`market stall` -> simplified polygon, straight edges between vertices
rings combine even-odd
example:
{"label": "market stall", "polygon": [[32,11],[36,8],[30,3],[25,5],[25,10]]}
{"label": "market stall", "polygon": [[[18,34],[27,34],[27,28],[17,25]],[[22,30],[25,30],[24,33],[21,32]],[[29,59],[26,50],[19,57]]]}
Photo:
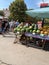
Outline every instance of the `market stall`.
{"label": "market stall", "polygon": [[[30,41],[30,39],[32,42],[33,40],[33,45],[37,46],[35,47],[40,47],[42,49],[49,50],[49,36],[44,36],[46,35],[42,36],[38,34],[34,34],[36,35],[29,33],[25,33],[26,39],[26,44],[28,45]],[[28,36],[29,38],[29,40],[27,40],[27,38]],[[32,38],[32,40],[30,38],[31,36]]]}
{"label": "market stall", "polygon": [[[27,47],[30,43],[31,44],[35,46],[40,47],[43,49],[48,49],[49,51],[49,25],[48,27],[44,26],[39,28],[36,26],[38,25],[33,23],[29,26],[24,26],[26,25],[16,27],[14,30],[16,33],[17,31],[17,36],[19,33],[20,36],[19,41],[23,44],[27,45]],[[47,8],[41,8],[39,9],[26,11],[26,13],[32,17],[39,17],[44,20],[42,22],[42,25],[45,18],[49,18],[49,7],[45,7]],[[40,23],[40,25],[41,25],[41,24]]]}
{"label": "market stall", "polygon": [[[42,20],[42,28],[44,24],[44,19],[47,18],[49,18],[49,7],[48,6],[46,7],[33,10],[26,11],[26,14],[30,15],[32,17],[40,17]],[[38,36],[40,37],[38,39],[41,39],[41,42],[43,39],[44,42],[42,43],[46,44],[45,47],[47,46],[49,49],[49,45],[46,43],[49,43],[49,37],[48,36],[46,37],[43,35],[43,37]],[[46,31],[45,29],[43,29],[42,34],[43,34],[43,30],[47,35],[47,30],[49,31],[48,27]],[[35,37],[37,40],[36,36]],[[48,35],[49,35],[49,34],[48,33]],[[38,41],[39,41],[40,40],[38,40]]]}
{"label": "market stall", "polygon": [[[33,23],[33,24],[31,24],[30,26],[25,26],[25,25],[24,26],[19,26],[14,29],[14,32],[16,32],[16,39],[18,41],[18,39],[19,39],[20,42],[23,44],[27,45],[28,46],[30,44],[31,45],[31,44],[41,48],[44,49],[45,45],[46,45],[46,42],[49,42],[49,26],[48,27],[45,26],[44,27],[39,29],[37,27],[35,27],[36,24]],[[47,46],[47,49],[49,46]],[[17,39],[18,36],[18,39]],[[49,45],[47,44],[47,45]],[[18,42],[17,42],[18,43]]]}

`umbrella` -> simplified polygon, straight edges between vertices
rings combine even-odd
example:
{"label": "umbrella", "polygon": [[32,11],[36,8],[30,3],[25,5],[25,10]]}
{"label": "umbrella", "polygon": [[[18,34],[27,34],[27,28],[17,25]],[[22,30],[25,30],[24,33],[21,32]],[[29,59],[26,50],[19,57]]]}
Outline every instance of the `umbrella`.
{"label": "umbrella", "polygon": [[30,15],[32,17],[38,17],[43,18],[42,23],[42,28],[44,24],[44,18],[49,18],[49,7],[45,7],[47,8],[41,8],[33,10],[30,10],[26,11],[26,14]]}
{"label": "umbrella", "polygon": [[49,7],[45,7],[47,8],[41,8],[33,10],[30,10],[26,11],[26,14],[30,15],[32,17],[36,17],[45,18],[49,18]]}

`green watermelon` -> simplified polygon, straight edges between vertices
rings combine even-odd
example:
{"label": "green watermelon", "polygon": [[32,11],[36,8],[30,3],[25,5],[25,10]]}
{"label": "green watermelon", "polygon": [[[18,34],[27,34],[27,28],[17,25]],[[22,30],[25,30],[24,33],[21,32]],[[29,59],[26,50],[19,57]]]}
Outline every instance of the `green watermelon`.
{"label": "green watermelon", "polygon": [[30,33],[32,33],[32,30],[30,30]]}
{"label": "green watermelon", "polygon": [[20,30],[21,29],[24,27],[20,26]]}
{"label": "green watermelon", "polygon": [[44,36],[44,34],[40,34],[40,36]]}
{"label": "green watermelon", "polygon": [[25,29],[21,29],[21,32],[25,31],[23,30]]}
{"label": "green watermelon", "polygon": [[18,27],[14,28],[14,32],[17,32],[17,28]]}
{"label": "green watermelon", "polygon": [[29,28],[26,28],[26,32],[30,31],[29,30]]}
{"label": "green watermelon", "polygon": [[18,28],[17,31],[20,32],[20,28]]}
{"label": "green watermelon", "polygon": [[33,30],[33,33],[37,32],[35,31],[37,30]]}
{"label": "green watermelon", "polygon": [[25,28],[27,28],[27,26],[22,27]]}
{"label": "green watermelon", "polygon": [[32,26],[29,26],[29,29],[32,29]]}
{"label": "green watermelon", "polygon": [[34,23],[31,25],[34,26]]}
{"label": "green watermelon", "polygon": [[35,31],[38,33],[41,31],[39,30]]}

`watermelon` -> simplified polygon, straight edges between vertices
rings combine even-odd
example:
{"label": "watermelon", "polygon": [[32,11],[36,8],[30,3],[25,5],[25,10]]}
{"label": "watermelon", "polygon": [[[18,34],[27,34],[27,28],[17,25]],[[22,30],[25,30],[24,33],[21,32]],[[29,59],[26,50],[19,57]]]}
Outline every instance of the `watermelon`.
{"label": "watermelon", "polygon": [[27,28],[27,26],[22,27],[25,28]]}
{"label": "watermelon", "polygon": [[33,28],[34,24],[34,22],[32,25]]}
{"label": "watermelon", "polygon": [[20,26],[20,30],[21,29],[24,27]]}
{"label": "watermelon", "polygon": [[40,34],[40,36],[44,36],[44,34]]}
{"label": "watermelon", "polygon": [[32,33],[32,30],[28,31],[31,33]]}
{"label": "watermelon", "polygon": [[40,30],[35,31],[38,33],[40,33]]}
{"label": "watermelon", "polygon": [[14,28],[14,32],[17,32],[17,28],[18,27]]}
{"label": "watermelon", "polygon": [[32,29],[32,26],[29,26],[29,29]]}
{"label": "watermelon", "polygon": [[24,32],[24,29],[21,29],[21,32]]}
{"label": "watermelon", "polygon": [[29,30],[29,28],[26,28],[26,32],[30,31]]}
{"label": "watermelon", "polygon": [[37,30],[33,30],[33,33],[37,32],[35,31]]}
{"label": "watermelon", "polygon": [[17,31],[20,32],[20,28],[18,28]]}

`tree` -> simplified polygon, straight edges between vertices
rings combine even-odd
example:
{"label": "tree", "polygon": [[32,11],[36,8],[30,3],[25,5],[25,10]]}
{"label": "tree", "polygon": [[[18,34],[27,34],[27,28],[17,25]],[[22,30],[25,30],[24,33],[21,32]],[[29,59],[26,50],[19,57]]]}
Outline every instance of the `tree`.
{"label": "tree", "polygon": [[4,13],[1,9],[0,12],[0,16],[4,16]]}
{"label": "tree", "polygon": [[9,9],[11,14],[10,14],[12,19],[15,20],[17,20],[17,18],[20,22],[25,21],[26,17],[25,11],[27,10],[27,7],[24,1],[25,0],[16,0],[14,1],[10,4]]}

